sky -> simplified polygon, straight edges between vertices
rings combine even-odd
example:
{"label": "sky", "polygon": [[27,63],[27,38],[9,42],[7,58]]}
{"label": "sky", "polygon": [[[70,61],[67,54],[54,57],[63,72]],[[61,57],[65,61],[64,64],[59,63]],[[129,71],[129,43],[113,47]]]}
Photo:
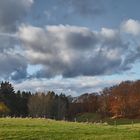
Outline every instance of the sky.
{"label": "sky", "polygon": [[16,90],[22,90],[35,92],[40,91],[47,91],[52,90],[59,94],[60,93],[64,93],[67,95],[77,96],[84,93],[89,93],[101,91],[103,88],[114,85],[126,80],[136,80],[140,79],[140,19],[140,7],[139,9],[140,1],[138,0],[78,0],[0,0],[0,81],[11,81]]}

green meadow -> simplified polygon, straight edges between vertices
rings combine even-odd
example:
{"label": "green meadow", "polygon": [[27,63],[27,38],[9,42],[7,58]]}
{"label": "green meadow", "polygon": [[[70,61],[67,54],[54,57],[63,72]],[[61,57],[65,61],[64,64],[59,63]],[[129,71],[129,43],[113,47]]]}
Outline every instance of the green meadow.
{"label": "green meadow", "polygon": [[71,122],[57,121],[45,119],[35,119],[29,118],[25,119],[17,118],[1,118],[0,121],[0,140],[140,140],[140,123],[129,124],[121,125],[109,125],[105,123],[103,124],[95,124]]}

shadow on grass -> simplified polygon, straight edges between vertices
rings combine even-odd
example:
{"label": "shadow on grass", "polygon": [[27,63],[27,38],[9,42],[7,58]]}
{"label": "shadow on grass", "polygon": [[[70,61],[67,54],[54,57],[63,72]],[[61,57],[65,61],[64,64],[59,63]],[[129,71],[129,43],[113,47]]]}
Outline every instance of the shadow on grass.
{"label": "shadow on grass", "polygon": [[102,119],[100,115],[96,113],[86,113],[82,114],[78,114],[76,117],[76,121],[78,122],[82,122],[97,123],[105,123],[109,125],[131,125],[135,124],[140,123],[140,119],[130,119],[122,118],[116,119],[106,118]]}
{"label": "shadow on grass", "polygon": [[135,124],[140,123],[140,120],[138,119],[105,119],[104,122],[106,122],[110,125],[130,125],[131,123],[131,125]]}

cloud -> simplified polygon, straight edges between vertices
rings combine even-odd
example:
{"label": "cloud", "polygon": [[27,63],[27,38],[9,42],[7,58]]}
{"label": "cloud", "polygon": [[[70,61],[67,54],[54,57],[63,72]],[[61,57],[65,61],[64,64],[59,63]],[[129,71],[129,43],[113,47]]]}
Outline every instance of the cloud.
{"label": "cloud", "polygon": [[26,59],[23,55],[24,53],[22,49],[21,49],[19,45],[20,45],[16,34],[4,33],[0,33],[0,65],[0,80],[13,80],[18,81],[27,77],[27,70],[26,72],[27,67],[27,63]]}
{"label": "cloud", "polygon": [[0,59],[1,57],[0,66],[1,66],[0,71],[0,77],[9,80],[7,79],[11,80],[10,79],[14,80],[18,80],[22,78],[26,78],[27,74],[26,72],[27,64],[24,57],[22,55],[12,52],[14,53],[9,52],[5,53],[7,52],[3,53],[0,53]]}
{"label": "cloud", "polygon": [[[0,33],[0,42],[1,46],[0,48],[2,57],[5,58],[1,62],[3,67],[1,76],[15,80],[19,80],[27,78],[51,78],[60,75],[65,78],[83,76],[111,75],[116,73],[120,73],[131,69],[134,62],[139,59],[140,54],[139,47],[133,48],[133,52],[130,48],[130,44],[123,40],[123,38],[119,29],[115,29],[103,28],[99,31],[93,31],[86,27],[82,27],[66,25],[48,25],[44,27],[37,27],[30,25],[22,24],[16,34],[6,33]],[[37,66],[35,65],[40,65],[40,69],[39,69],[29,76],[27,69],[28,65]],[[18,49],[15,47],[19,46]],[[9,65],[9,70],[8,67],[8,63]]]}
{"label": "cloud", "polygon": [[111,29],[104,28],[99,32],[92,31],[85,27],[69,26],[71,25],[46,26],[45,28],[35,27],[28,25],[22,25],[19,29],[19,36],[24,47],[27,57],[31,65],[41,64],[44,67],[36,73],[35,77],[54,77],[58,75],[62,75],[64,77],[70,77],[83,76],[81,75],[87,76],[91,76],[109,74],[111,74],[122,71],[127,67],[122,65],[123,61],[124,49],[127,49],[127,46],[121,39],[118,31]]}
{"label": "cloud", "polygon": [[16,35],[14,34],[10,34],[0,33],[0,52],[3,53],[1,52],[6,52],[6,51],[14,48],[14,44],[18,43],[17,42]]}
{"label": "cloud", "polygon": [[[127,59],[125,59],[124,64],[128,66],[129,70],[130,69],[133,67],[132,64],[136,64],[134,63],[140,61],[140,46],[137,46],[134,50],[134,48],[128,52],[127,57],[126,55]],[[131,65],[130,66],[130,64],[131,64]]]}
{"label": "cloud", "polygon": [[33,3],[35,1],[31,0],[0,0],[0,31],[3,32],[14,32],[16,30],[17,26],[18,25],[20,20],[25,16],[30,7]]}
{"label": "cloud", "polygon": [[18,27],[30,8],[31,6],[34,2],[33,0],[0,0],[0,58],[1,56],[0,65],[0,79],[9,80],[19,80],[23,79],[27,77],[27,70],[26,72],[27,67],[27,63],[26,59],[23,55],[24,53],[22,49],[20,47],[20,43],[16,34]]}
{"label": "cloud", "polygon": [[15,83],[15,89],[18,90],[20,89],[21,90],[36,92],[38,91],[42,92],[42,91],[46,92],[49,91],[53,91],[57,93],[57,94],[64,93],[67,95],[77,96],[80,94],[85,93],[89,93],[93,92],[100,91],[105,87],[107,87],[113,84],[116,84],[120,82],[122,80],[104,80],[97,77],[89,77],[83,76],[85,77],[69,78],[63,78],[59,77],[51,79],[38,79],[34,78],[32,79],[28,79],[24,81],[21,83]]}
{"label": "cloud", "polygon": [[121,26],[122,30],[127,33],[134,35],[139,35],[140,33],[140,21],[135,20],[131,19],[128,20],[123,22]]}
{"label": "cloud", "polygon": [[100,33],[99,31],[99,36],[100,40],[99,41],[101,42],[102,46],[109,49],[110,51],[110,49],[114,49],[116,48],[122,50],[120,51],[127,50],[128,48],[128,44],[123,42],[124,41],[121,35],[119,30],[115,29],[103,28],[102,28]]}
{"label": "cloud", "polygon": [[[129,50],[126,51],[127,54],[124,60],[124,64],[128,67],[125,68],[130,69],[134,66],[131,64],[134,64],[140,60],[140,45],[139,38],[138,38],[140,34],[140,22],[139,20],[129,19],[127,20],[122,22],[121,26],[120,27],[120,31],[124,34],[122,35],[126,36],[127,35],[127,39],[129,43]],[[128,36],[128,35],[126,34],[128,34],[132,36]]]}

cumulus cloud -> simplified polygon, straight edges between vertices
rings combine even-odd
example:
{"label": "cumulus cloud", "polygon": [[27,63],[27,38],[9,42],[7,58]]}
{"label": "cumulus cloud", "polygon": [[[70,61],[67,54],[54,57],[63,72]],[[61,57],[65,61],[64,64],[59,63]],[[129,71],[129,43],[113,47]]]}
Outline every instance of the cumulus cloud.
{"label": "cumulus cloud", "polygon": [[17,25],[19,22],[29,9],[32,4],[33,4],[33,0],[0,0],[0,31],[3,32],[9,32],[13,31],[12,32],[16,30],[17,26]]}
{"label": "cumulus cloud", "polygon": [[[108,75],[125,71],[131,69],[132,63],[139,59],[140,53],[139,48],[135,49],[135,54],[134,52],[132,56],[131,50],[129,50],[129,44],[124,41],[119,30],[115,29],[103,28],[99,31],[93,31],[86,27],[82,27],[66,25],[48,25],[44,27],[37,27],[30,25],[22,24],[19,29],[17,34],[0,33],[1,50],[1,54],[4,59],[1,61],[3,68],[1,73],[3,73],[2,77],[6,77],[8,74],[11,79],[16,80],[27,78],[27,65],[30,64],[33,66],[35,65],[39,65],[42,67],[37,71],[28,77],[41,78],[51,78],[60,75],[67,78],[69,77],[86,76]],[[17,39],[20,40],[18,45],[22,46],[20,53],[17,53],[16,50]],[[7,71],[8,67],[6,64],[12,64]]]}
{"label": "cumulus cloud", "polygon": [[95,75],[112,74],[121,71],[125,69],[125,65],[122,65],[123,59],[122,60],[123,54],[123,50],[126,49],[127,45],[123,43],[119,35],[118,31],[111,29],[103,28],[100,32],[96,32],[84,27],[71,26],[69,25],[47,26],[44,28],[34,27],[30,25],[22,25],[19,29],[19,35],[22,42],[28,59],[31,64],[41,64],[44,68],[36,73],[36,77],[53,77],[57,75],[61,75],[65,77],[73,77],[82,75],[87,76]]}
{"label": "cumulus cloud", "polygon": [[128,20],[122,23],[121,27],[124,32],[134,35],[139,35],[140,33],[140,21],[135,20],[131,19]]}

